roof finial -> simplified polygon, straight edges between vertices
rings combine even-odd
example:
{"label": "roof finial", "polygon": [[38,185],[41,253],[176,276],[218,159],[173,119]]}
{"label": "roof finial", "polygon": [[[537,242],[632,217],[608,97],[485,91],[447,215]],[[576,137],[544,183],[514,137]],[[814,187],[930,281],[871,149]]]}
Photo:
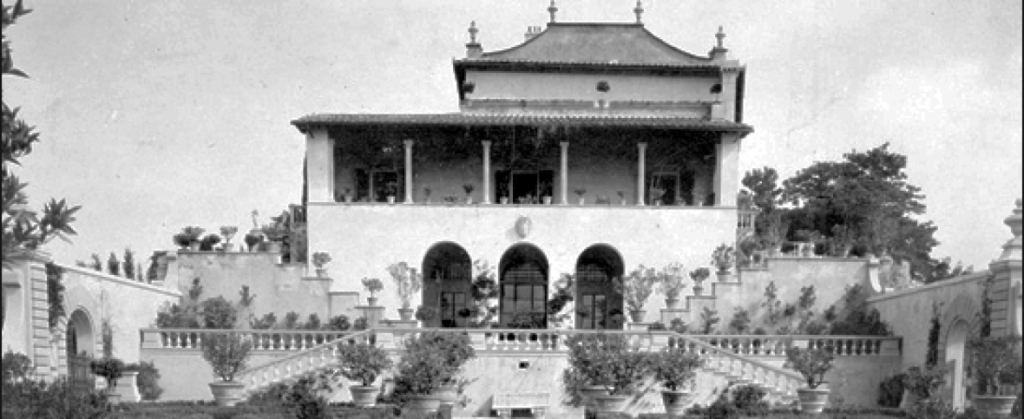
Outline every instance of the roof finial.
{"label": "roof finial", "polygon": [[550,23],[555,23],[556,21],[556,14],[558,10],[558,8],[555,3],[555,0],[551,0],[550,5],[547,10],[549,12],[550,16]]}
{"label": "roof finial", "polygon": [[468,31],[470,35],[470,42],[471,44],[475,44],[477,43],[476,36],[479,31],[476,27],[475,21],[471,21],[471,24],[468,30]]}
{"label": "roof finial", "polygon": [[724,49],[724,39],[727,35],[725,34],[722,26],[720,26],[715,36],[717,40],[717,48],[720,49]]}
{"label": "roof finial", "polygon": [[637,0],[636,6],[633,11],[636,15],[636,23],[638,24],[642,24],[642,14],[644,13],[644,9],[642,4],[642,0]]}

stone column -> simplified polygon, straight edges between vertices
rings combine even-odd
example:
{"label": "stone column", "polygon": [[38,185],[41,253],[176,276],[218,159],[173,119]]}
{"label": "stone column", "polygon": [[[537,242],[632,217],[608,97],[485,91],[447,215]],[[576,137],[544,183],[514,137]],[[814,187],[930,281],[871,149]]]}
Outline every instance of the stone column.
{"label": "stone column", "polygon": [[405,170],[405,204],[411,204],[414,202],[413,195],[414,191],[413,178],[413,147],[414,141],[410,139],[404,140],[405,162],[404,168]]}
{"label": "stone column", "polygon": [[560,141],[560,202],[563,206],[568,204],[568,151],[569,141]]}
{"label": "stone column", "polygon": [[491,177],[490,156],[491,140],[483,140],[481,143],[483,147],[483,172],[482,177],[483,192],[482,204],[491,204]]}
{"label": "stone column", "polygon": [[735,206],[739,188],[739,158],[741,142],[737,133],[723,133],[719,142],[716,147],[716,163],[714,179],[715,206]]}
{"label": "stone column", "polygon": [[334,141],[330,139],[326,129],[312,129],[307,134],[306,153],[308,200],[312,202],[335,202],[334,191]]}
{"label": "stone column", "polygon": [[637,190],[637,206],[644,206],[645,198],[646,159],[645,152],[646,154],[647,143],[641,141],[638,145],[638,167]]}

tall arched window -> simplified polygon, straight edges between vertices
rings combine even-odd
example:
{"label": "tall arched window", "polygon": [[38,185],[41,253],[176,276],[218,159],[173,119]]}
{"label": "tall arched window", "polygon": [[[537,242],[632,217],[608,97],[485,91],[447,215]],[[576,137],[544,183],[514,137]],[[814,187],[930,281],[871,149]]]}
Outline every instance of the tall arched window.
{"label": "tall arched window", "polygon": [[615,249],[607,245],[594,245],[583,251],[577,261],[576,270],[576,329],[621,329],[623,324],[622,297],[614,289],[613,279],[623,276],[623,265],[621,257]]}
{"label": "tall arched window", "polygon": [[499,322],[502,327],[515,328],[547,328],[547,311],[548,261],[542,251],[533,245],[519,244],[505,252],[499,265],[500,303]]}
{"label": "tall arched window", "polygon": [[466,327],[469,314],[468,309],[472,302],[470,289],[472,268],[471,260],[468,253],[461,246],[448,242],[435,244],[427,253],[423,261],[423,304],[429,307],[436,307],[439,311],[439,317],[436,323],[424,325],[430,327],[440,327],[457,328]]}

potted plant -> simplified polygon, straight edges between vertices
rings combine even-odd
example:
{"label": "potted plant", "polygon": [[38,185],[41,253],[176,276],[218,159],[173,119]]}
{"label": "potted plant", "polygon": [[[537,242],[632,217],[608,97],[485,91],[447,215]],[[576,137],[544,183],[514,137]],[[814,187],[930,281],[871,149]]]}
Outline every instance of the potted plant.
{"label": "potted plant", "polygon": [[391,369],[392,361],[386,352],[377,346],[364,343],[356,344],[343,344],[338,347],[339,372],[346,378],[359,384],[349,386],[354,405],[361,407],[371,407],[375,405],[377,396],[380,392],[380,388],[373,385],[377,378],[386,370]]}
{"label": "potted plant", "polygon": [[704,360],[697,353],[679,348],[664,348],[662,351],[652,356],[651,361],[655,379],[661,382],[663,402],[667,414],[674,416],[680,416],[684,414],[686,405],[689,401],[690,392],[686,391],[686,387],[692,387],[696,374],[696,370],[704,365]]}
{"label": "potted plant", "polygon": [[983,413],[999,417],[1009,417],[1013,405],[1017,397],[1016,390],[1010,387],[1011,394],[1006,394],[1007,387],[1020,386],[1022,369],[1020,338],[1011,336],[987,337],[969,342],[969,347],[974,357],[974,367],[977,373],[977,381],[982,384],[980,394],[972,395],[972,400],[976,409]]}
{"label": "potted plant", "polygon": [[434,307],[420,305],[416,310],[415,314],[415,318],[421,322],[424,327],[435,327],[437,326],[436,322],[439,317],[440,313],[438,309]]}
{"label": "potted plant", "polygon": [[395,283],[395,287],[401,303],[399,310],[401,320],[407,321],[412,319],[413,313],[411,306],[412,298],[422,289],[422,279],[421,275],[417,273],[415,269],[410,268],[406,262],[400,262],[389,266],[387,270]]}
{"label": "potted plant", "polygon": [[474,189],[474,185],[468,183],[463,185],[463,187],[466,196],[465,201],[466,204],[472,204],[473,200],[472,193]]}
{"label": "potted plant", "polygon": [[832,233],[831,242],[832,251],[835,256],[842,258],[848,258],[856,239],[853,230],[845,225],[834,225],[831,230]]}
{"label": "potted plant", "polygon": [[471,326],[481,328],[490,328],[495,322],[498,312],[498,307],[495,300],[497,299],[499,290],[498,284],[493,271],[487,262],[482,260],[478,260],[474,262],[474,268],[476,272],[471,288],[471,295],[473,299],[473,304],[471,310]]}
{"label": "potted plant", "polygon": [[343,200],[345,203],[349,203],[353,202],[354,198],[354,197],[352,193],[352,189],[349,187],[344,187],[344,192],[342,196]]}
{"label": "potted plant", "polygon": [[432,331],[427,331],[407,340],[395,379],[396,383],[396,391],[409,394],[410,402],[405,406],[414,412],[425,413],[435,413],[442,403],[453,404],[457,401],[459,377],[466,362],[476,356],[467,334]]}
{"label": "potted plant", "polygon": [[262,242],[264,236],[256,234],[250,232],[246,234],[244,238],[244,242],[250,252],[255,251],[258,244]]}
{"label": "potted plant", "polygon": [[651,197],[652,201],[655,206],[660,206],[662,203],[662,199],[666,193],[665,189],[659,187],[655,187],[651,189]]}
{"label": "potted plant", "polygon": [[221,226],[220,229],[220,233],[224,240],[224,243],[222,247],[222,251],[228,252],[233,251],[234,245],[231,241],[238,231],[238,226]]}
{"label": "potted plant", "polygon": [[327,264],[331,262],[331,258],[328,252],[315,252],[312,256],[312,262],[315,268],[316,277],[321,278],[325,278],[327,275],[327,270],[323,267]]}
{"label": "potted plant", "polygon": [[627,201],[625,196],[625,192],[621,190],[617,191],[617,193],[620,200],[620,204],[623,206],[627,205]]}
{"label": "potted plant", "polygon": [[376,293],[383,289],[383,284],[379,278],[375,278],[363,277],[362,282],[364,288],[370,295],[367,299],[369,306],[376,306],[377,300]]}
{"label": "potted plant", "polygon": [[540,188],[541,202],[545,205],[551,205],[552,201],[552,186],[551,182],[544,181],[540,183]]}
{"label": "potted plant", "polygon": [[384,186],[383,191],[386,197],[387,203],[391,204],[395,204],[398,188],[396,182],[387,182]]}
{"label": "potted plant", "polygon": [[89,363],[90,371],[94,374],[104,379],[106,383],[106,387],[104,391],[108,401],[113,404],[117,404],[120,399],[120,394],[116,393],[117,382],[123,375],[127,365],[122,360],[112,357],[104,357],[104,358],[93,360]]}
{"label": "potted plant", "polygon": [[211,366],[215,375],[221,379],[221,381],[209,383],[210,389],[218,406],[233,406],[242,400],[244,392],[244,383],[234,381],[236,374],[245,368],[252,349],[251,341],[239,333],[229,332],[228,333],[210,334],[203,339],[201,344],[203,357]]}
{"label": "potted plant", "polygon": [[657,281],[657,276],[654,268],[647,268],[641,265],[638,268],[629,273],[625,279],[621,278],[616,278],[613,280],[616,292],[622,295],[625,303],[630,311],[630,316],[633,322],[637,323],[642,322],[646,313],[643,308],[653,291],[654,286]]}
{"label": "potted plant", "polygon": [[585,195],[587,191],[586,189],[581,187],[574,190],[575,193],[578,197],[579,201],[579,205],[581,205],[581,206],[585,204]]}
{"label": "potted plant", "polygon": [[596,413],[617,413],[623,411],[631,397],[639,388],[649,375],[651,368],[651,358],[649,353],[641,347],[631,344],[624,335],[596,334],[596,345],[589,345],[587,354],[577,358],[577,362],[582,360],[587,366],[578,365],[594,383],[600,383],[608,393],[593,395],[591,405]]}
{"label": "potted plant", "polygon": [[221,237],[215,234],[208,234],[201,239],[198,251],[214,251],[217,244],[221,242]]}
{"label": "potted plant", "polygon": [[202,236],[205,231],[203,228],[195,226],[189,226],[182,228],[182,231],[173,236],[173,240],[178,247],[183,250],[187,249],[193,251],[198,251]]}
{"label": "potted plant", "polygon": [[665,301],[666,309],[676,309],[679,301],[679,295],[685,287],[684,276],[684,269],[682,265],[678,263],[671,263],[661,270],[658,274],[658,282],[659,290],[665,297]]}
{"label": "potted plant", "polygon": [[266,251],[273,253],[280,253],[283,247],[282,243],[289,233],[286,227],[280,223],[272,223],[270,224],[266,224],[260,229],[267,240],[266,243]]}
{"label": "potted plant", "polygon": [[907,409],[913,408],[921,400],[929,400],[945,382],[945,376],[948,372],[945,367],[927,365],[924,367],[913,367],[909,368],[903,379],[904,389],[904,394],[899,407]]}
{"label": "potted plant", "polygon": [[429,187],[424,187],[423,190],[426,203],[431,203],[431,199],[432,189]]}
{"label": "potted plant", "polygon": [[808,386],[797,389],[798,396],[802,412],[815,415],[821,414],[828,401],[830,390],[821,386],[824,382],[824,375],[833,367],[834,357],[832,347],[825,347],[806,349],[793,346],[786,350],[787,362],[788,366],[800,373]]}
{"label": "potted plant", "polygon": [[710,275],[710,270],[705,267],[700,267],[689,273],[691,278],[694,282],[693,291],[695,296],[701,296],[703,293],[703,288],[702,284]]}
{"label": "potted plant", "polygon": [[728,282],[732,279],[732,271],[736,261],[736,252],[732,245],[721,244],[713,251],[712,258],[712,263],[716,268],[719,281],[723,283]]}

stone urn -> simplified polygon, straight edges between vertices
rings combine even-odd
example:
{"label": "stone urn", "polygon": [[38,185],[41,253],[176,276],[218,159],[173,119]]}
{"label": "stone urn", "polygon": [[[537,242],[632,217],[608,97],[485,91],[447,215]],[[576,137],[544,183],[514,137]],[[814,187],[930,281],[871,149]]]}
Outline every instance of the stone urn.
{"label": "stone urn", "polygon": [[805,388],[797,389],[798,397],[802,413],[813,415],[820,415],[827,404],[830,393],[829,389],[819,387],[815,389]]}
{"label": "stone urn", "polygon": [[413,319],[414,311],[414,309],[408,307],[404,307],[399,309],[398,310],[399,314],[402,321],[409,321]]}
{"label": "stone urn", "polygon": [[217,406],[228,407],[233,407],[239,402],[243,400],[245,384],[233,381],[217,381],[219,382],[208,383]]}
{"label": "stone urn", "polygon": [[646,310],[632,310],[629,312],[632,322],[637,323],[639,323],[643,321],[646,314]]}
{"label": "stone urn", "polygon": [[380,387],[372,386],[353,385],[349,387],[354,405],[361,407],[371,407],[375,406],[377,397],[380,392]]}
{"label": "stone urn", "polygon": [[976,395],[971,398],[973,403],[978,412],[988,415],[990,417],[1010,417],[1011,412],[1017,396]]}
{"label": "stone urn", "polygon": [[117,384],[114,390],[120,397],[120,401],[131,402],[139,402],[141,399],[137,384],[137,378],[139,371],[132,370],[130,371],[124,371],[122,377],[117,380]]}
{"label": "stone urn", "polygon": [[664,389],[662,391],[662,399],[666,414],[673,416],[681,416],[685,414],[686,407],[690,400],[691,393],[687,391],[675,391]]}
{"label": "stone urn", "polygon": [[369,306],[376,306],[378,299],[378,298],[374,296],[369,296],[371,297],[367,297],[367,302]]}

